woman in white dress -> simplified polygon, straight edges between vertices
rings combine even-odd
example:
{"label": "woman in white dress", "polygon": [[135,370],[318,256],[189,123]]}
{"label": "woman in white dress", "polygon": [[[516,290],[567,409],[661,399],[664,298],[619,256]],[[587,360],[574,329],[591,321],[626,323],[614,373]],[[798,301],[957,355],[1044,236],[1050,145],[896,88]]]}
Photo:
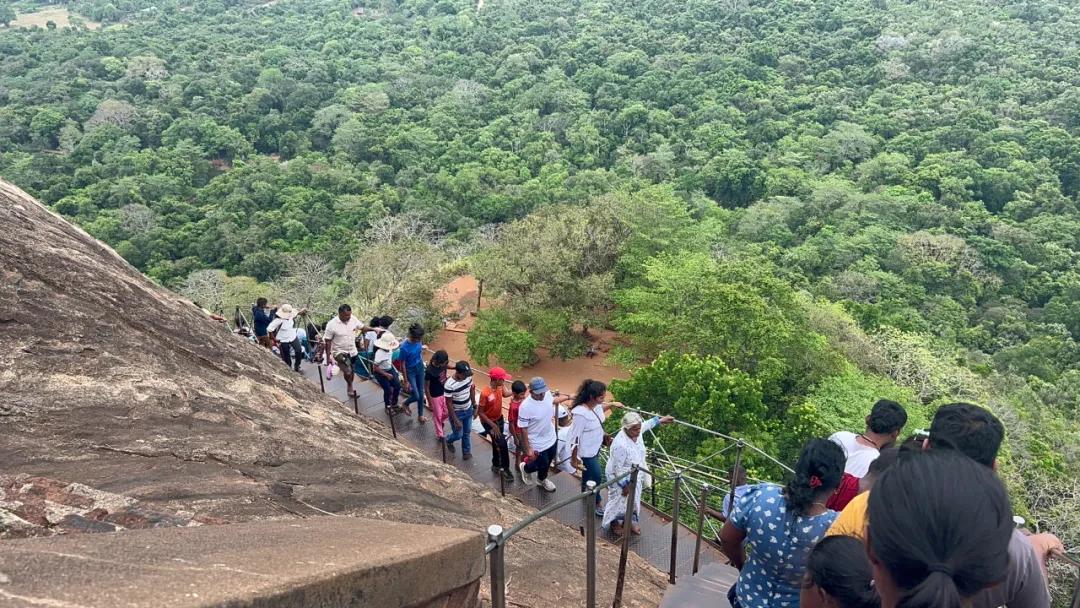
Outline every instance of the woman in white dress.
{"label": "woman in white dress", "polygon": [[629,503],[631,507],[631,533],[640,535],[640,529],[637,523],[642,491],[651,486],[652,480],[646,466],[646,448],[641,437],[642,432],[674,421],[672,416],[654,417],[645,422],[637,412],[628,412],[622,419],[621,429],[612,442],[605,471],[607,479],[612,479],[630,471],[633,465],[638,465],[639,470],[636,488],[631,501],[631,490],[628,477],[608,487],[608,499],[604,508],[603,525],[617,535],[622,535]]}

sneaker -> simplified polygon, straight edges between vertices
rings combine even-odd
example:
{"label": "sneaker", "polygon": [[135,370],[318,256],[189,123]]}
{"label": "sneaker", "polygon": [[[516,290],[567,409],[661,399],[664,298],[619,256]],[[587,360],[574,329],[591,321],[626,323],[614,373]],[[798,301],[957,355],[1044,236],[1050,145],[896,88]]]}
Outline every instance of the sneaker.
{"label": "sneaker", "polygon": [[471,453],[463,453],[462,457],[464,461],[465,460],[469,460],[472,458]]}
{"label": "sneaker", "polygon": [[515,477],[509,469],[502,469],[500,474],[505,482],[510,483],[515,483]]}
{"label": "sneaker", "polygon": [[557,486],[549,479],[544,479],[541,484],[541,486],[545,491],[550,492],[554,492],[557,490]]}
{"label": "sneaker", "polygon": [[525,471],[526,463],[523,462],[519,464],[519,468],[523,482],[528,485],[536,485],[535,479],[533,478],[533,474],[528,473]]}
{"label": "sneaker", "polygon": [[446,448],[450,453],[454,453],[455,452],[455,448],[453,442],[446,442]]}

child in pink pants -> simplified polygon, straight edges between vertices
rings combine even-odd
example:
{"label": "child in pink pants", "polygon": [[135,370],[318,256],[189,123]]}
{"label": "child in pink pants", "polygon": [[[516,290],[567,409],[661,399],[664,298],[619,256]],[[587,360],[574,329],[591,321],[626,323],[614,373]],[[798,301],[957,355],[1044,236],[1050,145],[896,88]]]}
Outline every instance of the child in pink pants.
{"label": "child in pink pants", "polygon": [[444,385],[446,378],[446,372],[449,360],[448,355],[445,350],[439,350],[432,355],[425,371],[425,384],[424,389],[426,397],[433,415],[436,435],[439,441],[444,440],[445,436],[444,426],[449,417],[449,413],[444,394]]}

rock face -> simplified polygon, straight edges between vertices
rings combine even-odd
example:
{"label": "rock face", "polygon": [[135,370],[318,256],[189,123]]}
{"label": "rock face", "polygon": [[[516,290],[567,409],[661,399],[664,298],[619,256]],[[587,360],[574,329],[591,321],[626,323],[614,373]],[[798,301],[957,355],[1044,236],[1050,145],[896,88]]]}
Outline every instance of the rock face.
{"label": "rock face", "polygon": [[[273,518],[301,518],[327,512],[404,522],[482,530],[491,523],[512,524],[531,513],[522,504],[500,498],[459,472],[393,440],[379,423],[358,418],[279,363],[269,352],[237,338],[181,297],[154,285],[109,248],[63,220],[10,184],[0,182],[0,474],[41,476],[132,498],[149,511],[186,514],[196,520],[237,522]],[[578,533],[547,519],[526,529],[507,546],[509,595],[518,605],[580,604],[584,588],[584,544]],[[631,554],[625,605],[657,606],[665,585],[661,574]],[[601,605],[612,594],[618,553],[601,542],[598,572]]]}

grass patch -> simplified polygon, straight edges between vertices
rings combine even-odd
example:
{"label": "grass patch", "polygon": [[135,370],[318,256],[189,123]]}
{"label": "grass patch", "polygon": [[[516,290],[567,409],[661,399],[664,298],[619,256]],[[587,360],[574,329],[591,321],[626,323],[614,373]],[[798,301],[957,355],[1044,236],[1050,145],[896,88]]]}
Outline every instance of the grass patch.
{"label": "grass patch", "polygon": [[[11,22],[11,27],[29,28],[35,26],[46,28],[49,21],[54,22],[58,28],[67,27],[71,25],[71,14],[67,8],[58,6],[50,6],[31,13],[22,13],[18,14],[15,20]],[[83,23],[87,29],[99,29],[102,24],[83,18]]]}

